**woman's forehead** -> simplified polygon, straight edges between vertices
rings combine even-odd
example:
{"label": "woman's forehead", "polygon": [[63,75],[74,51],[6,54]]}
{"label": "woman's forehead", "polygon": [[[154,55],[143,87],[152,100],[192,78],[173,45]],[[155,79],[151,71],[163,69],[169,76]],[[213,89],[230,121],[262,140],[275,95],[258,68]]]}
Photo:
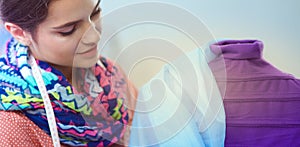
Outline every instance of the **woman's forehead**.
{"label": "woman's forehead", "polygon": [[64,23],[65,22],[77,20],[81,19],[88,18],[95,7],[99,1],[100,0],[55,0],[51,2],[49,6],[48,15],[45,21],[45,23],[49,23],[53,25],[56,24]]}

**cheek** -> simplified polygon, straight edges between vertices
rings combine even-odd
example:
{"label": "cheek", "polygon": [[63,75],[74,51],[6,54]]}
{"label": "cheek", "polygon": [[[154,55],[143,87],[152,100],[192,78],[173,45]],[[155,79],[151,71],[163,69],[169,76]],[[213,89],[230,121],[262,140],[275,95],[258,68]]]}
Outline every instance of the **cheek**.
{"label": "cheek", "polygon": [[62,65],[71,65],[74,59],[74,57],[80,38],[77,36],[67,37],[57,36],[59,35],[47,34],[49,35],[45,35],[45,37],[40,37],[38,40],[38,51],[41,58],[39,59],[43,59],[46,61],[57,64]]}
{"label": "cheek", "polygon": [[79,39],[69,37],[53,36],[47,36],[49,37],[44,37],[43,42],[45,43],[41,44],[41,45],[45,46],[44,47],[43,51],[51,54],[53,53],[57,55],[59,55],[58,54],[66,57],[66,55],[73,56],[75,52],[79,41]]}

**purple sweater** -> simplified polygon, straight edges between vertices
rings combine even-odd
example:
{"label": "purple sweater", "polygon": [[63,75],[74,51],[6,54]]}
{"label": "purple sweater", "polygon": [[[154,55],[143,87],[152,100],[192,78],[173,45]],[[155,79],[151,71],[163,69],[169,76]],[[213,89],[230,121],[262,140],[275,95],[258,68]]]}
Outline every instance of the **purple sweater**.
{"label": "purple sweater", "polygon": [[[216,55],[215,59],[208,63],[217,81],[220,90],[223,95],[223,99],[226,116],[226,133],[225,146],[244,146],[267,147],[300,146],[300,80],[289,74],[280,71],[262,58],[263,42],[255,40],[226,40],[210,45],[210,51]],[[298,66],[295,63],[295,68]]]}

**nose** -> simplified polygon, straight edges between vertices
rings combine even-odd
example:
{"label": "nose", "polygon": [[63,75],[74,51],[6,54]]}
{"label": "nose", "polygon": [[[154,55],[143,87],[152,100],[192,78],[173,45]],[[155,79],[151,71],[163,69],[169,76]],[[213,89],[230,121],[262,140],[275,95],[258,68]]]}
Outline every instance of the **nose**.
{"label": "nose", "polygon": [[101,23],[97,21],[90,21],[90,24],[88,25],[88,29],[86,29],[86,31],[83,35],[81,41],[83,44],[88,45],[92,45],[97,44],[100,40],[101,36],[100,38],[101,31],[100,33],[101,29],[100,30],[101,26]]}

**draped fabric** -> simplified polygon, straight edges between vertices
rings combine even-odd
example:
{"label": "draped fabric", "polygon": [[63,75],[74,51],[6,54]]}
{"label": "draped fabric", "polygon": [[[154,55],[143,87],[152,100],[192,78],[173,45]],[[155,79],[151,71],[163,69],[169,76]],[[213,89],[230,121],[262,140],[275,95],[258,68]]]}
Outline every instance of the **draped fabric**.
{"label": "draped fabric", "polygon": [[217,147],[224,146],[225,134],[225,114],[221,96],[218,89],[216,82],[210,70],[203,52],[199,49],[196,49],[183,55],[166,65],[148,82],[139,90],[138,100],[136,107],[136,111],[131,129],[130,146],[159,146],[163,147],[176,146],[189,146],[206,147],[210,146]]}

